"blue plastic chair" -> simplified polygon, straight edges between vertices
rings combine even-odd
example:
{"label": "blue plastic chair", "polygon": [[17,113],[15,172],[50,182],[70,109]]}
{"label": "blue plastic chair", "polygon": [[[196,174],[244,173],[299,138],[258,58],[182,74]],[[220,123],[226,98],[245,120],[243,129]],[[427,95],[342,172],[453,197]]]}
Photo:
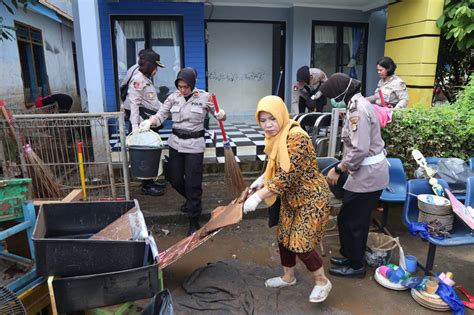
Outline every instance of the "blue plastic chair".
{"label": "blue plastic chair", "polygon": [[426,157],[425,159],[427,164],[429,165],[432,164],[437,165],[439,161],[446,159],[447,158],[437,157]]}
{"label": "blue plastic chair", "polygon": [[404,203],[406,198],[406,190],[407,180],[404,169],[403,164],[401,160],[397,158],[387,158],[390,165],[389,168],[389,183],[388,187],[384,189],[379,200],[383,203],[382,228],[386,226],[388,218],[389,206],[390,203]]}
{"label": "blue plastic chair", "polygon": [[[474,177],[469,177],[466,184],[466,197],[465,204],[466,206],[470,206],[474,208]],[[471,160],[474,164],[474,158],[471,158]]]}
{"label": "blue plastic chair", "polygon": [[[474,244],[474,233],[459,219],[455,216],[453,228],[450,232],[451,237],[440,240],[435,239],[431,237],[428,238],[429,246],[425,267],[420,264],[425,271],[425,275],[431,273],[433,266],[437,246],[458,246]],[[427,179],[414,179],[407,182],[407,192],[403,214],[403,221],[406,226],[413,222],[418,222],[418,216],[419,210],[416,196],[420,194],[434,194]],[[472,202],[474,191],[474,178],[468,178],[470,202]],[[448,188],[447,182],[443,180],[439,180],[439,184],[444,188]]]}

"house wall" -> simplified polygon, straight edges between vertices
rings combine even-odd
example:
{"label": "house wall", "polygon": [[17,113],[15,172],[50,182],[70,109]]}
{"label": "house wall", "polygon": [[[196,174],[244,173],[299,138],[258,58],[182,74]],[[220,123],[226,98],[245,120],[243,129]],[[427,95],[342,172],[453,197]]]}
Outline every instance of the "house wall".
{"label": "house wall", "polygon": [[[100,22],[100,33],[101,39],[103,68],[105,87],[106,111],[118,111],[118,104],[115,92],[114,67],[112,47],[110,15],[170,15],[183,17],[184,49],[184,66],[190,66],[196,68],[198,73],[205,73],[205,52],[204,29],[204,5],[201,3],[194,3],[142,2],[138,6],[136,1],[128,0],[122,0],[116,3],[108,3],[107,0],[99,0],[98,7]],[[205,76],[198,76],[196,88],[205,88]]]}
{"label": "house wall", "polygon": [[369,23],[369,40],[367,60],[367,75],[366,84],[371,92],[379,79],[373,66],[383,53],[385,34],[385,17],[383,11],[366,12],[351,10],[313,8],[303,7],[279,8],[240,7],[230,6],[205,6],[205,18],[209,21],[215,20],[276,21],[286,23],[286,58],[285,81],[285,100],[287,104],[291,104],[292,83],[295,79],[297,69],[303,65],[309,65],[311,59],[312,21],[321,21],[349,22],[360,23]]}
{"label": "house wall", "polygon": [[[43,38],[43,44],[46,66],[51,93],[64,93],[72,96],[74,100],[73,110],[79,109],[79,102],[76,90],[76,82],[74,72],[74,67],[72,49],[72,44],[74,37],[72,25],[67,25],[58,23],[49,18],[35,12],[29,11],[26,13],[20,9],[15,11],[14,16],[7,12],[4,6],[0,6],[0,14],[4,19],[4,25],[13,25],[14,21],[18,21],[41,30]],[[0,41],[0,79],[0,99],[14,108],[25,108],[24,101],[23,83],[21,75],[21,67],[17,42],[16,38],[13,40],[6,40]]]}

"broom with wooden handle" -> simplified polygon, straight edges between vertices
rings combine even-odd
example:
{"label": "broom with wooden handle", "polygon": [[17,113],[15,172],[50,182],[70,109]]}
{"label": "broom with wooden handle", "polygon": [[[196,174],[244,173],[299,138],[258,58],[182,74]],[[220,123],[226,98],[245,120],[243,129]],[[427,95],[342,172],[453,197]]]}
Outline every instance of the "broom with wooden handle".
{"label": "broom with wooden handle", "polygon": [[[30,144],[27,143],[22,135],[21,140],[23,147],[23,153],[26,161],[28,173],[32,180],[32,184],[34,189],[34,198],[62,198],[65,196],[60,189],[59,185],[55,179],[54,176],[49,168],[38,156],[32,149]],[[4,105],[2,101],[0,101],[0,115],[8,126],[9,130],[10,136],[14,143],[17,143],[16,134],[11,115]]]}
{"label": "broom with wooden handle", "polygon": [[[218,120],[222,134],[223,138],[223,143],[225,162],[225,171],[224,180],[227,187],[232,193],[232,197],[235,198],[241,194],[245,190],[247,185],[244,180],[239,166],[235,158],[231,145],[224,128],[223,122],[220,120]],[[215,111],[218,112],[219,108],[215,95],[212,95],[211,98],[213,103],[215,107]]]}

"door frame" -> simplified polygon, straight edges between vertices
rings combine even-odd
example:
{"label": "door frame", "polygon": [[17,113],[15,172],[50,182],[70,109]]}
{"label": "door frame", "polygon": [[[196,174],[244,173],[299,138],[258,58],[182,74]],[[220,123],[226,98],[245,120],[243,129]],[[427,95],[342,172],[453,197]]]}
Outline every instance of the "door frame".
{"label": "door frame", "polygon": [[[279,68],[277,71],[272,63],[272,89],[271,94],[273,95],[275,89],[278,82],[280,70],[284,70],[281,83],[280,84],[279,95],[284,101],[285,93],[285,86],[286,64],[286,21],[275,21],[259,20],[255,21],[251,20],[238,20],[216,19],[206,19],[205,22],[205,78],[206,90],[208,90],[208,63],[207,42],[208,34],[207,27],[208,23],[242,23],[265,24],[280,25],[281,39],[279,64]],[[273,38],[272,40],[273,45],[275,44]],[[272,58],[274,57],[272,50]]]}
{"label": "door frame", "polygon": [[184,29],[183,16],[177,15],[132,15],[114,14],[110,16],[110,26],[112,49],[112,57],[114,80],[114,91],[116,102],[117,110],[120,111],[120,102],[119,91],[117,54],[116,50],[115,27],[115,21],[134,21],[138,20],[144,22],[144,48],[147,49],[151,48],[150,37],[151,39],[151,29],[145,25],[152,23],[150,22],[154,21],[167,20],[171,20],[175,21],[180,24],[180,43],[181,47],[180,54],[180,61],[183,69],[185,67],[184,60]]}
{"label": "door frame", "polygon": [[342,72],[343,65],[339,63],[342,53],[343,46],[338,44],[343,40],[343,27],[352,27],[354,26],[363,28],[365,33],[364,44],[366,50],[365,55],[363,67],[363,73],[361,81],[362,85],[362,93],[365,93],[366,84],[367,68],[368,47],[369,23],[353,22],[325,21],[314,20],[312,21],[311,40],[311,52],[310,61],[311,67],[315,67],[314,60],[314,43],[315,27],[319,25],[322,26],[337,26],[337,45],[339,45],[335,55],[337,68],[335,72]]}

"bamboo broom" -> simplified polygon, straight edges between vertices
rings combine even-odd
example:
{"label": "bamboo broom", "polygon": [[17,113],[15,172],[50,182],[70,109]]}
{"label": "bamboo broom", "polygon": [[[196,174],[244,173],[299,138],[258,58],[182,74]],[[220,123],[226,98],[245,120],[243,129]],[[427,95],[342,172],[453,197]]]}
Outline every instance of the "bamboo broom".
{"label": "bamboo broom", "polygon": [[[223,143],[225,162],[225,171],[224,180],[228,190],[232,193],[232,197],[235,198],[239,196],[245,190],[247,185],[244,180],[239,166],[235,158],[231,145],[224,128],[223,122],[220,120],[218,120],[222,134],[223,138]],[[215,107],[215,111],[218,112],[219,108],[215,95],[212,95],[211,97]]]}
{"label": "bamboo broom", "polygon": [[[54,176],[49,168],[32,149],[30,144],[25,143],[25,139],[22,137],[23,153],[26,161],[28,173],[31,179],[34,190],[34,198],[51,198],[60,199],[64,197],[57,182],[54,177]],[[16,144],[17,140],[15,130],[11,116],[9,112],[0,100],[0,113],[6,123],[8,124],[10,136]]]}

